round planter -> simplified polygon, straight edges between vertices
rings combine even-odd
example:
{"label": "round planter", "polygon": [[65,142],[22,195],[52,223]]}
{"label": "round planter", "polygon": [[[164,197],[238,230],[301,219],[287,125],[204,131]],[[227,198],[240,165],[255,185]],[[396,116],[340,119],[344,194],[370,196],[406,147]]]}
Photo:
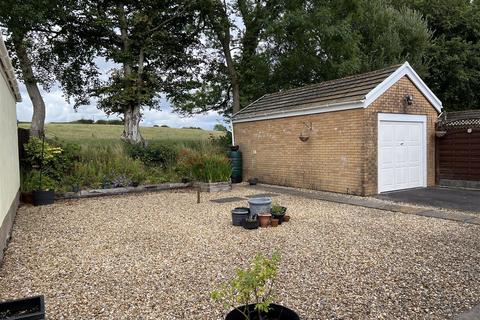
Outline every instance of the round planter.
{"label": "round planter", "polygon": [[277,227],[279,224],[279,219],[275,218],[272,218],[271,221],[271,226],[273,227]]}
{"label": "round planter", "polygon": [[245,220],[249,213],[249,209],[247,208],[241,207],[237,207],[231,211],[232,217],[232,224],[235,226],[241,226],[243,225]]}
{"label": "round planter", "polygon": [[258,214],[258,218],[260,225],[260,227],[265,228],[269,226],[270,222],[271,214],[269,213],[260,213]]}
{"label": "round planter", "polygon": [[33,201],[34,206],[48,205],[54,203],[55,195],[55,191],[53,190],[43,191],[45,190],[34,190],[36,191],[32,191],[32,195]]}
{"label": "round planter", "polygon": [[289,222],[290,218],[290,216],[289,215],[285,215],[283,221],[285,222]]}
{"label": "round planter", "polygon": [[[280,305],[274,304],[270,304],[270,308],[268,313],[262,313],[262,320],[300,320],[298,314],[292,310],[286,307]],[[250,320],[259,320],[258,315],[258,311],[255,311],[255,304],[249,304],[251,305],[237,307],[243,312],[241,312],[239,310],[235,309],[229,312],[224,320],[245,320],[245,317],[242,313],[248,314]]]}
{"label": "round planter", "polygon": [[248,180],[249,184],[252,185],[256,185],[258,183],[258,179],[256,178],[252,178]]}
{"label": "round planter", "polygon": [[243,225],[245,229],[250,229],[248,230],[257,229],[259,226],[259,221],[258,219],[251,221],[250,221],[246,219],[244,222],[244,225]]}
{"label": "round planter", "polygon": [[282,223],[284,220],[285,214],[272,214],[272,219],[278,219],[279,223],[279,224],[283,224]]}
{"label": "round planter", "polygon": [[258,198],[250,198],[248,201],[250,209],[251,214],[253,215],[257,215],[260,213],[271,212],[271,205],[272,201],[271,198],[267,197],[260,197]]}

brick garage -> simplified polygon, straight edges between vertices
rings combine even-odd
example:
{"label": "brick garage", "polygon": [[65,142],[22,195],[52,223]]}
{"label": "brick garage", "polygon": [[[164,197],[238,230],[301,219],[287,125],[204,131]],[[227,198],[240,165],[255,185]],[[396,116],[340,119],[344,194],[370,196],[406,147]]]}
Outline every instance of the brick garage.
{"label": "brick garage", "polygon": [[434,185],[435,181],[435,122],[442,104],[407,63],[406,63],[385,69],[264,96],[233,116],[234,143],[240,146],[243,155],[244,179],[255,177],[264,183],[362,195],[370,195],[385,191]]}

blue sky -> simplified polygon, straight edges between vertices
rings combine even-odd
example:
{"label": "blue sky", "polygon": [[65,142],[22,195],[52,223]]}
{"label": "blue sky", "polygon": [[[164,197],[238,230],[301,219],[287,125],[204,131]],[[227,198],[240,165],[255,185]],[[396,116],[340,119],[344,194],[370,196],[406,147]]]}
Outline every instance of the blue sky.
{"label": "blue sky", "polygon": [[[80,119],[107,119],[107,115],[97,108],[93,103],[87,106],[82,106],[76,112],[73,108],[73,105],[66,102],[61,90],[58,86],[54,86],[49,92],[41,91],[46,105],[46,122],[61,122],[72,121]],[[216,112],[212,112],[191,117],[183,117],[173,112],[168,102],[163,99],[161,111],[153,110],[144,110],[144,117],[141,126],[152,126],[155,124],[162,125],[164,124],[170,127],[187,127],[189,126],[200,127],[204,129],[212,129],[216,123],[223,123],[223,117]],[[33,111],[31,102],[25,87],[22,83],[19,83],[20,90],[22,97],[22,102],[17,105],[17,117],[19,121],[31,121],[31,117]],[[117,119],[112,116],[108,119]]]}

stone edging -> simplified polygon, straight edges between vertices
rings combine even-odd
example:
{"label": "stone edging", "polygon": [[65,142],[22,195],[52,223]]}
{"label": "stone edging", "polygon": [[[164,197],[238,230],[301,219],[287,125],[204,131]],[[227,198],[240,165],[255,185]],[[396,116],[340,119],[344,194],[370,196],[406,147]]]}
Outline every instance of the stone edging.
{"label": "stone edging", "polygon": [[55,193],[55,200],[68,199],[73,199],[106,196],[122,194],[134,193],[155,191],[168,190],[187,188],[193,185],[190,183],[166,183],[162,184],[141,185],[137,187],[124,187],[108,189],[98,189],[82,190],[78,192],[73,192]]}

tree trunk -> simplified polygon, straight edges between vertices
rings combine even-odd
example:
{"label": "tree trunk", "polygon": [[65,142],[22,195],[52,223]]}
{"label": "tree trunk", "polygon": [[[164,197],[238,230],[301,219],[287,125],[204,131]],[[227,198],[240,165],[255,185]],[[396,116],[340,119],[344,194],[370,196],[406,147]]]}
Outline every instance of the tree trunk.
{"label": "tree trunk", "polygon": [[122,140],[123,140],[131,144],[139,144],[144,145],[144,140],[140,133],[140,123],[141,117],[140,106],[139,105],[135,106],[130,106],[125,110],[124,115],[124,130],[122,134]]}
{"label": "tree trunk", "polygon": [[46,113],[45,110],[45,104],[37,84],[32,67],[32,63],[28,55],[27,50],[23,42],[23,38],[15,36],[12,39],[18,59],[22,73],[22,77],[33,106],[33,112],[30,130],[30,135],[38,137],[42,136],[44,132],[44,126]]}
{"label": "tree trunk", "polygon": [[[236,68],[235,63],[231,54],[230,41],[230,23],[228,18],[227,10],[224,3],[223,5],[221,1],[217,1],[217,10],[210,12],[210,20],[213,28],[222,47],[227,66],[232,92],[233,103],[232,108],[232,113],[234,114],[240,110],[240,82]],[[217,14],[220,14],[220,17],[216,17]]]}
{"label": "tree trunk", "polygon": [[[121,137],[123,140],[131,144],[139,144],[144,145],[145,142],[140,132],[141,108],[139,103],[139,104],[126,106],[124,112],[124,130]],[[125,12],[123,5],[117,5],[118,15],[118,20],[120,28],[120,36],[123,46],[122,50],[125,55],[130,54],[130,41],[128,33],[128,27]],[[124,76],[129,82],[132,75],[132,69],[131,62],[124,62],[123,65]],[[140,60],[139,71],[141,72],[143,68],[143,63],[144,55],[143,50],[140,50],[139,59]]]}

